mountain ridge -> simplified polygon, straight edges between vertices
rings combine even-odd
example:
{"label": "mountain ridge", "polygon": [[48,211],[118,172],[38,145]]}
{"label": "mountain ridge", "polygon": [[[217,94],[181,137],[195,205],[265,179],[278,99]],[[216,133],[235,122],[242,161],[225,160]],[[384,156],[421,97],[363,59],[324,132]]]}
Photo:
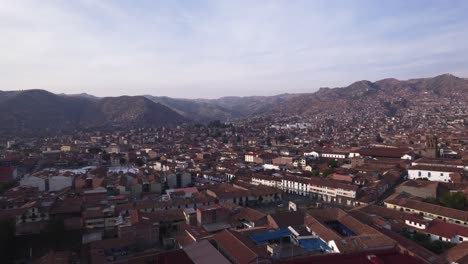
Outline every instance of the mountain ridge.
{"label": "mountain ridge", "polygon": [[45,90],[37,89],[14,91],[0,91],[0,131],[62,130],[99,127],[120,127],[173,126],[191,122],[206,123],[215,120],[223,121],[260,115],[294,115],[311,116],[319,114],[334,115],[362,107],[371,107],[376,111],[388,115],[396,115],[410,105],[416,105],[421,99],[434,100],[448,99],[458,101],[468,101],[468,80],[449,74],[444,74],[429,78],[412,79],[401,81],[394,78],[387,78],[373,82],[366,80],[357,81],[347,86],[334,88],[323,87],[312,93],[285,93],[273,96],[228,96],[215,99],[186,99],[147,95],[141,96],[98,97],[85,93],[70,95],[52,93]]}

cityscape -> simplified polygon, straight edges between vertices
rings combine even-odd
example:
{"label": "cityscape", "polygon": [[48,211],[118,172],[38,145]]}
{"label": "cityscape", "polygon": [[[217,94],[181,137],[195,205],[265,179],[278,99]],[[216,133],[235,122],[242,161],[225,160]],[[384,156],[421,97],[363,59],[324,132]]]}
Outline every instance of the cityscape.
{"label": "cityscape", "polygon": [[[275,40],[286,46],[300,28],[289,25],[297,20],[316,25],[309,20],[322,12],[345,15],[335,5],[317,6],[318,14],[304,15],[317,3],[276,1],[259,1],[250,5],[228,1],[200,2],[123,3],[99,1],[7,3],[0,3],[0,14],[12,30],[0,28],[17,46],[0,65],[0,72],[7,72],[0,88],[0,263],[69,264],[186,264],[322,263],[413,264],[468,264],[468,73],[463,55],[457,59],[450,51],[467,51],[463,37],[466,30],[452,32],[457,41],[448,41],[441,53],[433,54],[437,42],[428,42],[427,49],[416,47],[423,57],[441,59],[435,63],[417,61],[417,70],[400,61],[406,51],[396,46],[389,62],[403,70],[391,70],[364,57],[359,61],[351,54],[326,67],[333,75],[297,68],[296,61],[311,55],[302,49],[266,51]],[[416,35],[433,36],[440,30],[462,27],[467,4],[457,2],[447,10],[439,3],[399,3],[378,4],[358,1],[351,14],[367,14],[366,7],[390,20],[375,20],[378,28],[400,18],[406,23],[391,23],[393,31],[403,30],[412,21]],[[50,24],[50,35],[23,46],[15,42],[15,32],[32,39]],[[94,40],[104,45],[112,42],[109,58],[93,57]],[[369,24],[351,16],[350,20],[329,22],[372,30]],[[73,56],[68,53],[68,29],[77,34],[72,37],[81,45]],[[242,27],[236,38],[223,38],[228,25]],[[188,47],[213,33],[220,39],[205,38],[207,49]],[[434,33],[415,29],[426,28],[426,15],[435,20]],[[87,69],[79,72],[82,82],[75,82],[74,62]],[[29,66],[45,59],[47,65],[30,73]],[[25,23],[38,22],[34,32],[22,32]],[[197,54],[182,60],[174,51],[186,51]],[[409,36],[403,34],[394,37],[410,48]],[[249,30],[248,49],[244,51],[243,33]],[[346,65],[351,57],[348,77],[338,65]],[[115,64],[113,75],[106,75],[109,61]],[[323,41],[332,41],[334,34],[322,33]],[[253,74],[235,72],[237,64]],[[117,43],[112,31],[127,38]],[[276,31],[281,24],[288,28],[278,36]],[[154,43],[150,33],[162,38]],[[135,53],[138,63],[127,56]],[[439,54],[452,58],[443,62]],[[409,20],[406,11],[418,18]],[[56,56],[49,56],[48,44]],[[384,75],[367,68],[369,64]],[[460,21],[444,20],[460,16]],[[146,75],[149,66],[155,73]],[[389,14],[392,9],[403,14]],[[270,14],[280,21],[270,21]],[[37,13],[25,10],[36,7]],[[104,75],[93,75],[88,69]],[[175,78],[169,71],[179,72]],[[349,36],[340,30],[339,36]],[[88,85],[95,80],[97,87]]]}

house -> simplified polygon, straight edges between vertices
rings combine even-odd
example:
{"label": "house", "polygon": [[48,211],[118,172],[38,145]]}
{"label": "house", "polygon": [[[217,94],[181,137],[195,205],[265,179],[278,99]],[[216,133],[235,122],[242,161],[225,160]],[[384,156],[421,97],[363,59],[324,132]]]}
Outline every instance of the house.
{"label": "house", "polygon": [[310,157],[314,159],[318,159],[320,157],[320,153],[316,151],[304,151],[303,154],[304,157]]}
{"label": "house", "polygon": [[217,233],[213,236],[213,240],[215,243],[215,247],[232,263],[244,264],[265,263],[272,263],[267,254],[267,251],[263,249],[263,247],[255,245],[254,243],[245,237],[234,231],[224,230]]}
{"label": "house", "polygon": [[367,148],[360,148],[362,149],[356,151],[357,154],[353,155],[354,156],[360,156],[376,158],[387,158],[398,159],[413,160],[415,156],[413,150],[409,148],[384,147],[371,147]]}
{"label": "house", "polygon": [[430,181],[447,182],[459,182],[463,181],[467,172],[462,168],[458,168],[442,166],[415,165],[408,169],[408,178],[413,180],[418,179],[426,179]]}
{"label": "house", "polygon": [[192,178],[190,173],[171,173],[167,175],[166,176],[167,183],[169,187],[169,188],[174,189],[180,188],[184,188],[189,187],[189,186],[192,182]]}
{"label": "house", "polygon": [[219,203],[224,203],[228,202],[244,206],[247,206],[249,203],[249,201],[257,201],[257,199],[253,197],[251,191],[240,188],[237,188],[231,185],[227,184],[222,184],[209,188],[206,192],[206,194],[212,197],[216,198]]}
{"label": "house", "polygon": [[82,212],[82,219],[84,227],[88,229],[113,229],[117,222],[117,216],[114,205],[107,207],[90,208]]}
{"label": "house", "polygon": [[23,177],[20,181],[20,186],[27,186],[34,187],[38,188],[39,191],[46,191],[46,179],[42,177],[31,175],[30,175]]}
{"label": "house", "polygon": [[192,244],[184,248],[184,250],[189,257],[193,262],[195,264],[209,263],[224,264],[231,264],[211,243],[206,240],[203,240]]}
{"label": "house", "polygon": [[468,211],[459,210],[455,209],[432,204],[427,203],[414,199],[402,197],[394,197],[390,196],[384,203],[386,207],[391,209],[398,210],[413,214],[415,213],[431,219],[438,219],[447,222],[460,225],[468,226]]}
{"label": "house", "polygon": [[293,211],[291,212],[288,211],[284,212],[275,212],[277,213],[267,215],[267,220],[268,226],[274,229],[282,229],[287,228],[290,226],[295,226],[302,225],[304,224],[304,220],[305,214],[303,211]]}
{"label": "house", "polygon": [[341,160],[348,158],[349,154],[349,153],[344,151],[330,150],[321,150],[320,153],[320,158],[330,159]]}
{"label": "house", "polygon": [[0,184],[3,183],[7,183],[17,179],[18,175],[18,171],[16,167],[8,166],[0,166]]}
{"label": "house", "polygon": [[429,236],[432,241],[440,241],[447,242],[455,244],[463,243],[468,241],[468,227],[449,223],[443,221],[437,220],[428,220],[418,214],[410,214],[405,221],[406,225],[410,227],[410,229],[415,231],[419,233],[423,233]]}
{"label": "house", "polygon": [[150,247],[159,244],[159,222],[155,221],[148,213],[144,213],[135,210],[131,212],[129,220],[124,223],[118,225],[118,237],[122,239],[133,240],[140,246]]}
{"label": "house", "polygon": [[423,198],[437,198],[438,196],[439,183],[437,182],[418,180],[408,180],[396,187],[395,190],[398,193],[406,192],[407,193],[411,194],[411,195]]}
{"label": "house", "polygon": [[228,222],[229,216],[229,210],[226,208],[218,204],[213,204],[215,205],[203,206],[196,209],[197,221],[198,225],[204,225],[218,223],[224,223]]}
{"label": "house", "polygon": [[267,186],[274,187],[280,189],[282,189],[282,181],[281,177],[267,175],[259,174],[253,174],[251,180],[252,184],[264,185]]}
{"label": "house", "polygon": [[444,251],[443,255],[448,262],[456,264],[461,264],[468,263],[468,254],[465,253],[468,252],[468,242],[463,242],[449,249],[445,252]]}
{"label": "house", "polygon": [[337,208],[331,208],[329,209],[324,209],[308,211],[304,221],[308,231],[314,236],[317,237],[328,246],[327,250],[337,253],[349,253],[381,249],[393,249],[397,243],[375,229],[361,222],[342,210]]}

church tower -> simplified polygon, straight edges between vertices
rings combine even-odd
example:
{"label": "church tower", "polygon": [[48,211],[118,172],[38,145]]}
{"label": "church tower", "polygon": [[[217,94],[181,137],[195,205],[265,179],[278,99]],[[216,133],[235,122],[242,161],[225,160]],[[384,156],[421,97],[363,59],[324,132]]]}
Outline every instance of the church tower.
{"label": "church tower", "polygon": [[429,158],[437,158],[439,153],[438,148],[438,140],[436,136],[434,135],[428,135],[426,138],[426,145],[425,156]]}

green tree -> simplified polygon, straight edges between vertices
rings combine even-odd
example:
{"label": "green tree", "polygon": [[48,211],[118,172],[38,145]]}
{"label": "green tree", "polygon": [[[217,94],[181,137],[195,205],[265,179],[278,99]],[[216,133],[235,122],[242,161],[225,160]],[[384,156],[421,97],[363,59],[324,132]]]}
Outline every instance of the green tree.
{"label": "green tree", "polygon": [[102,153],[102,149],[98,147],[92,147],[88,149],[88,152],[95,155],[100,153],[101,151]]}
{"label": "green tree", "polygon": [[111,157],[110,154],[105,151],[103,151],[102,154],[102,159],[108,162],[109,162]]}
{"label": "green tree", "polygon": [[330,175],[334,172],[333,168],[329,168],[327,169],[323,172],[323,176],[326,177],[329,175]]}
{"label": "green tree", "polygon": [[137,158],[135,162],[136,165],[140,167],[142,167],[144,165],[144,161],[140,158]]}
{"label": "green tree", "polygon": [[454,193],[447,193],[443,194],[440,200],[441,204],[447,207],[462,210],[465,208],[467,200],[466,199],[465,195],[461,192],[458,192]]}
{"label": "green tree", "polygon": [[438,200],[437,199],[432,197],[428,197],[428,198],[423,199],[423,202],[434,204],[438,205],[440,204]]}
{"label": "green tree", "polygon": [[338,164],[336,160],[331,160],[328,164],[329,167],[332,168],[337,168],[338,166]]}
{"label": "green tree", "polygon": [[379,133],[376,138],[376,142],[381,143],[385,142],[383,141],[385,140],[381,137],[380,133]]}

